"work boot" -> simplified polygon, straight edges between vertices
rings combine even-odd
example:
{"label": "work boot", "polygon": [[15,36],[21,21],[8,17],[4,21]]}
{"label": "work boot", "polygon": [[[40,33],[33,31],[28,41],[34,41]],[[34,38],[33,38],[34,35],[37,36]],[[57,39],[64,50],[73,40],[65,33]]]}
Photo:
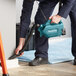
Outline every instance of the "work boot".
{"label": "work boot", "polygon": [[48,63],[48,58],[36,57],[38,58],[36,58],[30,62],[29,61],[29,66],[35,66],[44,64],[48,64],[49,62]]}
{"label": "work boot", "polygon": [[75,57],[74,62],[73,64],[76,65],[76,59]]}

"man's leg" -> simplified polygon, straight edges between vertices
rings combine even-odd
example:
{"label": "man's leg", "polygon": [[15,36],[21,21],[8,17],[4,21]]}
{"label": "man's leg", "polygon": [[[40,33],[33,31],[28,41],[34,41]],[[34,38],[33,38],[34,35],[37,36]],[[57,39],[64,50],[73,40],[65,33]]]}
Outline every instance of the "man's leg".
{"label": "man's leg", "polygon": [[[43,11],[45,16],[46,16],[47,20],[48,20],[53,11],[54,8],[57,3],[58,2],[49,2],[48,0],[44,0],[46,1],[40,3],[39,7],[40,7],[38,10],[37,14],[35,18],[36,25],[37,24],[41,24],[45,23],[46,20],[45,19],[42,13],[41,12],[42,9],[42,11]],[[38,57],[38,56],[41,57],[48,58],[48,38],[44,37],[45,36],[41,37],[40,38],[40,33],[38,32],[38,28],[36,28],[35,33],[35,39],[36,51],[35,56]],[[41,8],[41,9],[40,11],[40,8]]]}
{"label": "man's leg", "polygon": [[[44,58],[44,60],[48,61],[48,38],[44,37],[45,36],[41,37],[40,38],[40,33],[38,31],[38,27],[36,27],[35,32],[35,43],[36,47],[35,58],[42,57],[40,58]],[[49,3],[49,0],[45,0],[42,2],[40,2],[39,7],[41,8],[39,8],[35,18],[35,23],[37,24],[41,24],[45,23],[46,20],[45,19],[41,11],[42,10],[43,11],[45,16],[46,16],[47,20],[48,20],[48,19],[52,13],[54,8],[57,3],[57,0],[56,2],[52,2],[50,1]],[[31,61],[31,65],[33,65],[33,62],[36,61],[35,59],[32,63]],[[35,65],[37,65],[39,64],[35,62],[34,66]],[[42,61],[40,64],[43,63],[44,64]],[[40,11],[40,9],[41,9],[41,10]],[[46,63],[46,62],[45,61],[45,63]]]}
{"label": "man's leg", "polygon": [[[71,23],[72,35],[72,53],[75,58],[76,58],[76,0],[75,3],[70,13]],[[76,65],[76,60],[75,63]]]}

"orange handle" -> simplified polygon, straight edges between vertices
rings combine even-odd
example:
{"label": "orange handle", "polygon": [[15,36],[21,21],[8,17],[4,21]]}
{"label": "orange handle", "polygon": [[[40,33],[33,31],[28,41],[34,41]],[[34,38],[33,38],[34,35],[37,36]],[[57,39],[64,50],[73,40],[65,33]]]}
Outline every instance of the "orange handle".
{"label": "orange handle", "polygon": [[0,57],[1,63],[3,74],[8,74],[6,63],[4,51],[3,45],[1,37],[1,32],[0,34]]}

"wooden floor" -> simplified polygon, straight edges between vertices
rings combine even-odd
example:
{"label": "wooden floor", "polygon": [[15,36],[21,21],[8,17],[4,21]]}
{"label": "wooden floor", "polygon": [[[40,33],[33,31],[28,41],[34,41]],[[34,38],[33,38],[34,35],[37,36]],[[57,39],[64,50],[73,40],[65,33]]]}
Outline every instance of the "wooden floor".
{"label": "wooden floor", "polygon": [[[20,66],[21,67],[10,69],[8,69],[8,71],[10,75],[11,76],[76,76],[76,66],[72,65],[72,62],[68,62],[56,64],[51,64],[36,66],[28,66],[28,63],[26,62],[19,62]],[[2,73],[0,71],[0,76],[1,76]]]}

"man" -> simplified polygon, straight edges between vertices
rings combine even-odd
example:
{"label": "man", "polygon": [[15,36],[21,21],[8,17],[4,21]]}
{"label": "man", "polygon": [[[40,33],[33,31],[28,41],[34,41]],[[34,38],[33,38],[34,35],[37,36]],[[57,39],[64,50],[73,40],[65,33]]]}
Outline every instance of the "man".
{"label": "man", "polygon": [[[52,19],[52,23],[59,23],[62,17],[65,18],[67,18],[68,15],[70,15],[72,26],[72,36],[73,40],[72,47],[72,51],[75,58],[74,60],[74,64],[76,64],[76,48],[75,50],[76,42],[76,0],[61,0],[63,4],[61,8],[60,9],[60,10],[57,15],[51,16],[52,13],[56,5],[59,1],[60,0],[39,0],[40,2],[39,7],[41,8],[39,8],[37,13],[35,17],[35,23],[37,24],[41,24],[45,23],[46,20],[45,20],[43,15],[42,14],[40,9],[42,9],[42,12],[43,10],[45,17],[46,15],[47,20],[50,19]],[[48,38],[44,37],[45,36],[41,37],[40,36],[40,35],[38,31],[38,27],[36,27],[35,32],[35,46],[36,50],[35,55],[35,59],[30,62],[29,63],[30,66],[34,66],[42,64],[47,64],[48,62]],[[16,54],[18,54],[19,51],[23,48],[25,40],[26,34],[29,27],[31,14],[33,6],[34,0],[24,0],[23,5],[23,7],[21,19],[20,35],[20,40],[19,45],[16,50]],[[22,52],[21,56],[23,54]]]}

